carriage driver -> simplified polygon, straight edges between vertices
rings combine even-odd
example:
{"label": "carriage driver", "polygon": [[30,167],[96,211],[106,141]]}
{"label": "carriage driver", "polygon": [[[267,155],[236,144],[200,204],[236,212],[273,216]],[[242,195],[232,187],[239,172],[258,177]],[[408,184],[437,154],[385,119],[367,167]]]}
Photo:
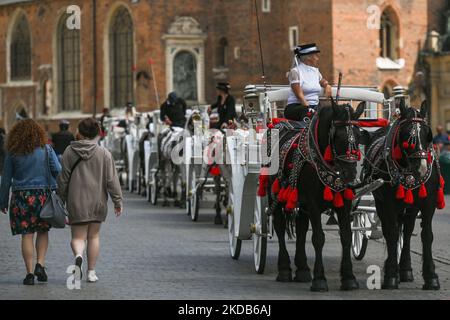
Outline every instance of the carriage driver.
{"label": "carriage driver", "polygon": [[183,99],[178,97],[175,92],[172,92],[168,95],[168,99],[162,104],[160,108],[161,112],[160,113],[160,120],[171,127],[179,127],[184,128],[186,121],[186,111],[187,107],[186,103]]}
{"label": "carriage driver", "polygon": [[210,116],[210,129],[232,129],[235,125],[235,121],[237,117],[236,112],[236,104],[235,99],[230,93],[231,87],[229,83],[225,82],[221,82],[216,85],[217,93],[217,99],[216,103],[209,107],[208,112]]}
{"label": "carriage driver", "polygon": [[294,51],[294,65],[288,75],[291,88],[288,99],[287,106],[284,113],[284,117],[290,120],[299,121],[303,120],[311,109],[317,110],[319,103],[319,95],[324,87],[326,96],[330,97],[332,93],[331,87],[328,82],[322,76],[318,68],[319,56],[320,51],[314,42],[313,44],[298,45]]}

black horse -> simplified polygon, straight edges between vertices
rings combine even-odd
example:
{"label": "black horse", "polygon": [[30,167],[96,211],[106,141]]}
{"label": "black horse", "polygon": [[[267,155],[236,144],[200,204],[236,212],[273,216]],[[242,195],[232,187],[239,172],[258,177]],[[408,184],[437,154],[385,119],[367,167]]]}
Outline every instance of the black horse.
{"label": "black horse", "polygon": [[[388,256],[384,266],[384,276],[383,289],[397,289],[400,282],[414,282],[411,264],[410,245],[411,236],[420,210],[421,218],[423,252],[423,266],[424,290],[439,290],[440,286],[432,255],[432,244],[433,240],[432,221],[436,208],[443,208],[445,204],[443,193],[444,182],[440,174],[440,169],[432,143],[432,131],[426,121],[427,107],[425,101],[419,110],[407,106],[404,97],[397,102],[400,113],[400,117],[384,132],[379,132],[370,139],[364,164],[365,182],[380,178],[387,182],[373,193],[375,198],[377,213],[381,221],[383,233],[386,240]],[[403,247],[398,264],[398,238],[403,231]]]}
{"label": "black horse", "polygon": [[[312,282],[311,291],[329,291],[322,259],[322,252],[325,240],[321,219],[322,213],[331,208],[337,213],[343,251],[341,266],[341,290],[356,290],[359,286],[353,274],[351,256],[351,205],[354,195],[351,185],[356,178],[356,164],[360,157],[359,146],[360,132],[357,121],[364,111],[365,104],[361,103],[355,112],[350,105],[338,105],[331,99],[331,105],[321,107],[306,126],[300,123],[282,122],[275,127],[280,129],[280,168],[277,177],[272,177],[269,201],[271,213],[274,217],[274,225],[279,241],[278,273],[277,281],[286,282],[292,281],[291,263],[285,240],[286,231],[291,236],[291,228],[296,225],[296,247],[295,264],[297,268],[294,281],[299,282]],[[305,250],[306,236],[310,220],[313,232],[312,241],[315,251],[314,279],[312,281]]]}

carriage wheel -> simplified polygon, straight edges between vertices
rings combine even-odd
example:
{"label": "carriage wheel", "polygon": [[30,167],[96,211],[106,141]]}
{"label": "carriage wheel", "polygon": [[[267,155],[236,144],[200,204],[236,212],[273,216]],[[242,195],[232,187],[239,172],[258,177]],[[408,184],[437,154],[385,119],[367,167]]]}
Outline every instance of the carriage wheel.
{"label": "carriage wheel", "polygon": [[191,197],[189,201],[190,203],[190,212],[192,221],[197,222],[198,220],[199,214],[200,200],[200,196],[198,192],[196,194]]}
{"label": "carriage wheel", "polygon": [[126,189],[127,190],[131,192],[129,186],[130,175],[129,174],[129,165],[127,148],[127,144],[125,143],[123,143],[122,155],[124,165],[121,176],[122,176],[122,180],[123,184]]}
{"label": "carriage wheel", "polygon": [[256,201],[254,215],[254,228],[255,228],[253,236],[254,252],[253,250],[254,256],[255,269],[258,274],[263,274],[265,269],[266,262],[267,246],[267,233],[268,229],[267,222],[267,216],[266,212],[267,202],[266,198],[256,197]]}
{"label": "carriage wheel", "polygon": [[150,182],[148,183],[146,183],[146,198],[148,202],[151,202],[151,191]]}
{"label": "carriage wheel", "polygon": [[186,188],[187,208],[187,213],[191,218],[195,223],[198,219],[200,202],[199,191],[200,190],[196,190],[197,184],[197,178],[193,164],[188,168],[189,176]]}
{"label": "carriage wheel", "polygon": [[152,177],[150,183],[150,200],[151,204],[156,206],[157,205],[158,193],[158,181],[156,175],[157,174],[152,174]]}
{"label": "carriage wheel", "polygon": [[[367,248],[368,242],[368,238],[365,230],[352,230],[352,252],[355,259],[360,261],[364,258]],[[370,221],[367,213],[363,212],[357,212],[359,211],[353,213],[353,217],[352,228],[370,228]]]}
{"label": "carriage wheel", "polygon": [[227,210],[228,226],[229,243],[230,253],[232,259],[237,260],[239,259],[241,249],[242,241],[242,240],[235,237],[234,213],[234,209],[233,211],[234,205],[234,198],[232,193],[230,193],[230,205]]}
{"label": "carriage wheel", "polygon": [[143,186],[143,179],[144,175],[143,170],[141,166],[141,165],[138,166],[137,175],[137,180],[136,178],[137,184],[137,194],[141,196],[142,196]]}
{"label": "carriage wheel", "polygon": [[191,217],[192,221],[196,222],[198,221],[200,202],[200,189],[196,189],[197,185],[197,178],[195,174],[195,171],[193,167],[191,167],[191,171],[189,185],[190,190],[189,203],[189,213]]}
{"label": "carriage wheel", "polygon": [[401,255],[403,247],[403,224],[400,224],[399,227],[399,236],[397,246],[397,262],[400,263]]}

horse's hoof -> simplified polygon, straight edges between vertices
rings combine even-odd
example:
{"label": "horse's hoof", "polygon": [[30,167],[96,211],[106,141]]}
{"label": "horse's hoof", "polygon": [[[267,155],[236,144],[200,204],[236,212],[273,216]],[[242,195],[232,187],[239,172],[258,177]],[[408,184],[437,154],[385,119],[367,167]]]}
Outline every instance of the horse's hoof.
{"label": "horse's hoof", "polygon": [[310,271],[311,270],[298,270],[295,272],[295,276],[294,280],[295,282],[304,283],[309,283],[312,281],[312,277]]}
{"label": "horse's hoof", "polygon": [[312,282],[311,291],[314,292],[327,292],[329,291],[327,281],[324,279],[320,279],[318,280],[313,280]]}
{"label": "horse's hoof", "polygon": [[343,291],[350,291],[359,289],[359,285],[356,279],[346,279],[341,281],[341,286],[340,290]]}
{"label": "horse's hoof", "polygon": [[223,225],[223,221],[221,217],[219,216],[218,218],[216,215],[215,220],[215,225]]}
{"label": "horse's hoof", "polygon": [[394,290],[398,289],[398,278],[396,277],[393,277],[389,278],[385,278],[383,283],[382,285],[382,289],[385,290]]}
{"label": "horse's hoof", "polygon": [[412,270],[402,270],[404,271],[400,271],[400,282],[406,283],[407,282],[414,282],[414,278]]}
{"label": "horse's hoof", "polygon": [[425,279],[425,283],[423,286],[423,290],[440,290],[440,286],[439,279],[437,278],[433,278],[431,279]]}
{"label": "horse's hoof", "polygon": [[277,282],[292,282],[292,272],[290,271],[280,271],[276,279]]}

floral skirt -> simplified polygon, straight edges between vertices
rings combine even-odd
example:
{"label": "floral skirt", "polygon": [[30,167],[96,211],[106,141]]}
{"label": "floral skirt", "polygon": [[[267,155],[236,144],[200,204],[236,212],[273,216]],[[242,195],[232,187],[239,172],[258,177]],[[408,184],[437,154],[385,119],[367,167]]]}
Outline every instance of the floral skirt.
{"label": "floral skirt", "polygon": [[21,191],[16,191],[12,192],[10,204],[10,223],[13,236],[20,235],[48,232],[50,229],[50,225],[45,221],[40,218],[40,212],[50,194],[49,190],[25,190]]}

